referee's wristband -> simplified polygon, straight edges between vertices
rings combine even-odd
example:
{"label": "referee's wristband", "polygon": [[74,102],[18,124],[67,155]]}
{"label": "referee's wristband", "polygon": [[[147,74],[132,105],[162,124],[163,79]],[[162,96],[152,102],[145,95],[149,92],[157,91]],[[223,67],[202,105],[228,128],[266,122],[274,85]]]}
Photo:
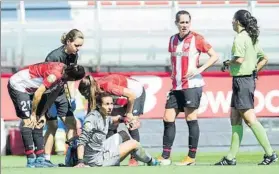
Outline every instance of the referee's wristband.
{"label": "referee's wristband", "polygon": [[78,164],[83,163],[84,163],[84,160],[82,159],[78,159],[78,163],[77,161]]}

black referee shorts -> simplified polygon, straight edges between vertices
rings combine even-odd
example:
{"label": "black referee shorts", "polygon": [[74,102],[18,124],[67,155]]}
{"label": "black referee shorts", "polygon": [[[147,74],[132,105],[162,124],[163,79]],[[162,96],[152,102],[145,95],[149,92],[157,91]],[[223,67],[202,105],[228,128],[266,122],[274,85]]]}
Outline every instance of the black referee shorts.
{"label": "black referee shorts", "polygon": [[57,112],[56,113],[58,114],[55,114],[49,110],[48,109],[47,116],[47,120],[57,120],[57,117],[67,117],[74,116],[73,110],[71,108],[70,102],[67,98],[65,93],[64,90],[59,94],[59,95],[54,102],[53,106],[50,107],[55,107]]}
{"label": "black referee shorts", "polygon": [[249,75],[247,76],[233,77],[232,86],[232,88],[233,92],[231,100],[231,107],[233,107],[238,110],[245,109],[253,109],[254,107],[254,92],[256,87],[255,82],[255,78],[253,75]]}

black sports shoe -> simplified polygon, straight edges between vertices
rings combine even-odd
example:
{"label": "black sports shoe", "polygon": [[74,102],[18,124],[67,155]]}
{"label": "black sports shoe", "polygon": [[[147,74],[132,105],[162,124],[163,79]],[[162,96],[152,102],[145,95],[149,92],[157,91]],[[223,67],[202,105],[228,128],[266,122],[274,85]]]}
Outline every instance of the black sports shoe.
{"label": "black sports shoe", "polygon": [[271,156],[267,156],[266,153],[263,158],[264,158],[262,162],[257,165],[270,165],[272,163],[277,161],[278,159],[278,154],[277,156],[276,152],[273,152]]}
{"label": "black sports shoe", "polygon": [[58,167],[58,165],[54,164],[49,160],[45,160],[45,162],[48,166],[53,167]]}
{"label": "black sports shoe", "polygon": [[236,165],[236,159],[235,158],[231,160],[230,160],[225,157],[224,156],[221,160],[221,161],[218,162],[213,165]]}

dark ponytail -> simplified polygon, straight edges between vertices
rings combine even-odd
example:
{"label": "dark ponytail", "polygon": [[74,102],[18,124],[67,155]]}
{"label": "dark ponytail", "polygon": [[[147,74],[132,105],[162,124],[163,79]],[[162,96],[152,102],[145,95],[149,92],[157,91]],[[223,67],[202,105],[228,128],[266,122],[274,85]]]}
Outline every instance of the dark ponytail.
{"label": "dark ponytail", "polygon": [[253,43],[253,45],[255,45],[258,39],[259,33],[260,33],[259,28],[257,25],[257,21],[255,17],[251,16],[248,20],[248,23],[246,28],[245,28],[247,32],[251,38]]}
{"label": "dark ponytail", "polygon": [[240,24],[244,27],[246,31],[249,35],[252,40],[253,45],[255,45],[258,39],[260,33],[259,28],[257,24],[257,20],[256,18],[252,16],[250,12],[246,10],[240,10],[236,12],[234,17],[237,22],[238,20]]}

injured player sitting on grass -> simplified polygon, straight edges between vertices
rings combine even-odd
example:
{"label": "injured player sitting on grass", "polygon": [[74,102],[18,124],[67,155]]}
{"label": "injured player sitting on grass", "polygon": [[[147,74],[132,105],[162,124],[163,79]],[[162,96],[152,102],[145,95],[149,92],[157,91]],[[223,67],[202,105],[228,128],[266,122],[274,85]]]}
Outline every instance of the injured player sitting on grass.
{"label": "injured player sitting on grass", "polygon": [[[150,156],[151,155],[144,150],[140,143],[135,140],[133,140],[127,132],[123,130],[106,139],[106,134],[107,136],[109,125],[114,124],[123,123],[130,124],[132,120],[127,120],[127,117],[117,116],[112,117],[107,115],[110,115],[112,111],[113,107],[113,100],[110,94],[106,93],[101,93],[96,96],[92,96],[88,97],[88,113],[85,119],[81,135],[77,139],[77,161],[66,159],[66,161],[72,161],[72,165],[76,167],[84,167],[88,166],[92,167],[97,166],[119,166],[121,161],[123,161],[129,154],[133,154],[138,160],[145,163],[150,166],[154,166],[159,165],[158,161]],[[67,153],[68,158],[74,156]]]}

